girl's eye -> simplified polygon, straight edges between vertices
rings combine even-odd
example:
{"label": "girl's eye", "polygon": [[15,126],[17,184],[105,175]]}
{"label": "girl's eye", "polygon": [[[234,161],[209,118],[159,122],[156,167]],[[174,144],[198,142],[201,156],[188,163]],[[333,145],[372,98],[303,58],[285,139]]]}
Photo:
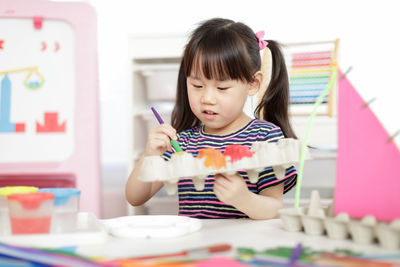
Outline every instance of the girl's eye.
{"label": "girl's eye", "polygon": [[194,84],[192,85],[196,88],[203,88],[201,87],[203,86]]}
{"label": "girl's eye", "polygon": [[229,89],[229,87],[218,87],[219,90],[225,90]]}

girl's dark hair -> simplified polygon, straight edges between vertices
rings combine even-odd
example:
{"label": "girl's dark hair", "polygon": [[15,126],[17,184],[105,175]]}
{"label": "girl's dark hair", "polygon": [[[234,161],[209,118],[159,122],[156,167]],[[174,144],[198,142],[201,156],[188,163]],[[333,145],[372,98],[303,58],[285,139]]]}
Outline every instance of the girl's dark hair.
{"label": "girl's dark hair", "polygon": [[281,52],[279,43],[272,40],[267,40],[269,49],[270,49],[272,57],[272,69],[270,81],[264,94],[254,112],[256,118],[261,118],[267,121],[271,122],[280,127],[283,133],[286,138],[297,138],[297,137],[292,128],[290,123],[288,110],[289,106],[289,82],[287,70],[283,54]]}
{"label": "girl's dark hair", "polygon": [[[254,32],[245,24],[222,18],[214,18],[204,22],[192,33],[184,51],[179,70],[177,86],[176,104],[172,113],[171,124],[178,132],[201,124],[200,120],[191,111],[188,98],[186,79],[190,74],[203,74],[207,79],[224,80],[230,79],[248,82],[254,81],[254,74],[261,69],[261,60],[258,42]],[[296,137],[290,125],[288,116],[289,88],[288,76],[284,59],[277,42],[268,39],[268,47],[271,51],[273,64],[272,69],[271,80],[265,93],[255,111],[255,117],[269,121],[280,127],[285,137]]]}

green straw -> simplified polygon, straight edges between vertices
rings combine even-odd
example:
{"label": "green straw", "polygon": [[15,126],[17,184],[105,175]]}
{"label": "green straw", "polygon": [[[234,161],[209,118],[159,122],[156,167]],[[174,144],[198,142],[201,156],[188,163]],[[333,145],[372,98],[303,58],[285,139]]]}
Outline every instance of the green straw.
{"label": "green straw", "polygon": [[304,141],[302,145],[300,156],[299,165],[296,188],[295,199],[294,207],[299,207],[300,192],[301,188],[303,170],[304,166],[304,161],[306,150],[308,145],[308,141],[311,130],[316,113],[318,108],[322,102],[333,86],[337,78],[337,68],[336,66],[332,66],[332,73],[329,82],[326,87],[321,93],[314,104],[312,112],[309,118],[305,136]]}

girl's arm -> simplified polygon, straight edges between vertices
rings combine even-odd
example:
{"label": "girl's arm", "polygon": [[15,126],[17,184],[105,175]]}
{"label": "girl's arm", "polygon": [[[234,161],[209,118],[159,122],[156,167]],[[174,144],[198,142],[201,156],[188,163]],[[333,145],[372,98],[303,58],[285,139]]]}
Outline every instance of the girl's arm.
{"label": "girl's arm", "polygon": [[163,187],[163,183],[158,181],[150,182],[145,182],[138,179],[138,175],[139,175],[143,160],[146,155],[143,154],[128,178],[125,188],[125,196],[127,201],[133,206],[137,206],[142,205],[146,202],[156,193]]}
{"label": "girl's arm", "polygon": [[217,174],[215,177],[214,191],[219,200],[233,206],[240,211],[244,213],[252,219],[267,219],[276,218],[278,215],[278,210],[282,208],[283,204],[283,194],[284,184],[283,182],[279,184],[266,189],[259,194],[256,194],[248,190],[248,188],[243,178],[238,174],[231,175],[221,174]]}
{"label": "girl's arm", "polygon": [[134,206],[138,206],[144,204],[148,200],[157,192],[163,187],[163,183],[158,181],[152,182],[144,182],[139,180],[138,178],[143,161],[145,156],[153,156],[157,155],[160,156],[168,150],[171,150],[171,146],[170,139],[176,139],[176,131],[171,125],[167,124],[161,124],[151,129],[149,133],[145,152],[140,159],[131,173],[127,181],[125,188],[125,196],[127,200],[130,204]]}

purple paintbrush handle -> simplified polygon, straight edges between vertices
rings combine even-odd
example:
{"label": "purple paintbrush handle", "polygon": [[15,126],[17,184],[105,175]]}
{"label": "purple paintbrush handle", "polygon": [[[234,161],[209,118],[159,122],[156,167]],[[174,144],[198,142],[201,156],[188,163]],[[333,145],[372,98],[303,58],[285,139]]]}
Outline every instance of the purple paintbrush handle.
{"label": "purple paintbrush handle", "polygon": [[159,123],[162,124],[165,122],[163,120],[158,113],[154,108],[155,107],[151,107],[151,109]]}

